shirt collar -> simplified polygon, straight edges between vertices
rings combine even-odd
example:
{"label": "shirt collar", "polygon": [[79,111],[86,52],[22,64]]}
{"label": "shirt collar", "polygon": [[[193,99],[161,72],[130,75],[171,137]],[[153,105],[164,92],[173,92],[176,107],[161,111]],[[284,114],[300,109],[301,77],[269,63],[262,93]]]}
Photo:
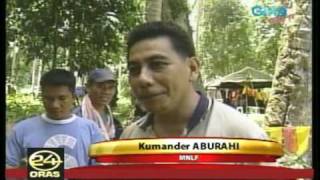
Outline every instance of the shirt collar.
{"label": "shirt collar", "polygon": [[41,115],[42,119],[47,122],[51,124],[68,124],[72,122],[76,119],[76,115],[72,114],[73,115],[69,118],[60,120],[56,120],[49,118],[45,113]]}
{"label": "shirt collar", "polygon": [[187,128],[187,133],[188,133],[200,122],[206,111],[208,106],[209,102],[208,98],[202,93],[200,92],[197,93],[200,95],[200,98],[197,105],[195,110],[194,111],[190,120],[188,123]]}
{"label": "shirt collar", "polygon": [[[187,133],[189,133],[201,120],[204,116],[206,111],[209,104],[209,100],[202,92],[198,91],[197,92],[200,96],[200,98],[196,107],[188,123],[187,128]],[[145,116],[144,115],[145,120],[140,123],[139,126],[145,131],[148,129],[146,128],[152,125],[153,118],[153,114],[149,113]]]}

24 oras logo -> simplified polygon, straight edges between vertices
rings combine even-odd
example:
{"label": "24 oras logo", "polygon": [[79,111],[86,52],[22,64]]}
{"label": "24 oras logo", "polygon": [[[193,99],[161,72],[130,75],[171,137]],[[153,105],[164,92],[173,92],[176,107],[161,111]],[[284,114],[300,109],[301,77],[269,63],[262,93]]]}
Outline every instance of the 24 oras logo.
{"label": "24 oras logo", "polygon": [[31,166],[35,169],[39,171],[51,171],[57,169],[62,162],[63,164],[63,162],[58,154],[52,151],[46,150],[42,150],[32,154],[29,158],[29,162]]}
{"label": "24 oras logo", "polygon": [[59,148],[51,148],[53,149],[45,148],[32,148],[30,153],[28,152],[29,156],[28,157],[28,166],[29,174],[28,174],[30,179],[35,178],[55,179],[59,179],[62,177],[63,165],[63,149]]}

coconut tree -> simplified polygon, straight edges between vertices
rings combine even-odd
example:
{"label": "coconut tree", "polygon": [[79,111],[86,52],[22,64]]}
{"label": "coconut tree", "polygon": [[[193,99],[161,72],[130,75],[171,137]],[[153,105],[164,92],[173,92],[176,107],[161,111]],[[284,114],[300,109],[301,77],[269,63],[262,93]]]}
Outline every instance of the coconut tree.
{"label": "coconut tree", "polygon": [[270,96],[266,111],[266,119],[268,124],[272,126],[281,126],[288,122],[294,125],[309,125],[311,122],[311,64],[311,28],[311,2],[308,0],[296,0],[293,4],[293,9],[295,9],[294,18],[290,19],[287,19],[286,26],[282,36],[282,44],[280,47],[275,69],[273,83],[271,96]]}
{"label": "coconut tree", "polygon": [[[295,11],[294,18],[286,22],[286,26],[282,38],[282,43],[276,63],[272,88],[272,92],[267,105],[266,114],[266,121],[269,126],[282,126],[288,123],[292,124],[293,126],[310,125],[312,116],[311,108],[312,104],[311,89],[312,72],[311,55],[311,4],[310,0],[296,0],[293,4]],[[312,157],[311,150],[311,143],[309,143],[309,147],[307,153],[305,153],[307,164],[311,164]],[[311,138],[309,138],[309,142],[311,142]]]}

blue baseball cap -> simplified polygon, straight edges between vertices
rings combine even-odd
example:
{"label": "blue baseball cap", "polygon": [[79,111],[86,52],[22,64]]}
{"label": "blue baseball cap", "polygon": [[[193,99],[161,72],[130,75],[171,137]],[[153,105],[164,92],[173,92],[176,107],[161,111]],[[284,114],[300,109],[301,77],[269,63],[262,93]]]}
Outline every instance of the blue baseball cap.
{"label": "blue baseball cap", "polygon": [[88,81],[95,82],[114,81],[116,81],[115,77],[113,73],[109,68],[103,68],[105,69],[98,68],[100,69],[96,69],[90,72],[88,77]]}

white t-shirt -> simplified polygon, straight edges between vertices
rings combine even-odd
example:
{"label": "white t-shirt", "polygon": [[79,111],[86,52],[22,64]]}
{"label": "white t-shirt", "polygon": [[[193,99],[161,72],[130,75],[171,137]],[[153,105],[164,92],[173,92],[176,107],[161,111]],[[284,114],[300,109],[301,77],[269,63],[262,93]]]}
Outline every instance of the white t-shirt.
{"label": "white t-shirt", "polygon": [[[222,103],[211,98],[202,98],[209,103],[207,103],[206,109],[201,117],[191,129],[186,129],[186,133],[180,136],[191,137],[224,137],[237,138],[260,139],[268,139],[267,135],[261,127],[257,123],[252,120],[247,118],[242,114],[231,107]],[[126,128],[122,134],[120,138],[122,139],[145,138],[152,138],[156,137],[152,127],[151,119],[152,115],[148,114],[143,117]]]}

